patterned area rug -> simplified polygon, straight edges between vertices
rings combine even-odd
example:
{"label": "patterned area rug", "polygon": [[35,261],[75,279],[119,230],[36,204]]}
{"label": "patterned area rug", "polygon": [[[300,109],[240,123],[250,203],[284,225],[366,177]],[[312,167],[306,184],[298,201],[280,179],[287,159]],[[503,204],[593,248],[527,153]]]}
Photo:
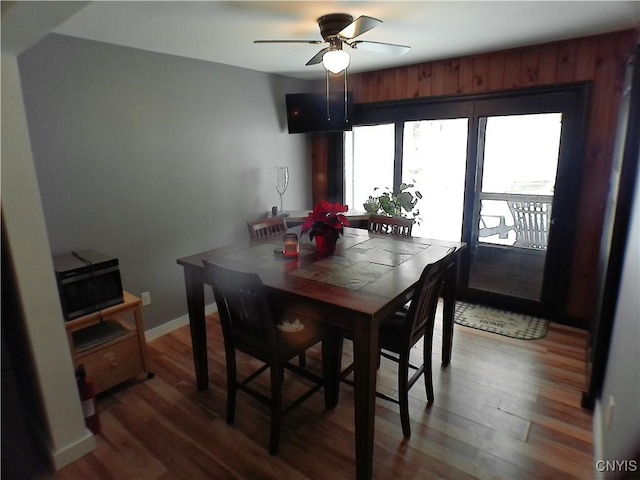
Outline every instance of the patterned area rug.
{"label": "patterned area rug", "polygon": [[509,312],[490,307],[457,301],[455,310],[454,321],[459,324],[465,326],[518,339],[531,340],[543,338],[546,335],[549,321],[544,319]]}

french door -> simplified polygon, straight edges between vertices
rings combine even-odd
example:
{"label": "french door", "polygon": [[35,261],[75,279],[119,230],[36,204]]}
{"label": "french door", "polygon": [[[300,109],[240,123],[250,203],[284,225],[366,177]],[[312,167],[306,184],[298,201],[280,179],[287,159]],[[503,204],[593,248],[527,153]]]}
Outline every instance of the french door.
{"label": "french door", "polygon": [[511,94],[444,99],[365,106],[355,110],[354,131],[345,135],[344,200],[355,202],[352,208],[359,208],[364,194],[375,186],[398,189],[401,182],[414,183],[424,196],[419,205],[421,222],[413,228],[414,235],[445,240],[464,241],[468,246],[462,260],[460,294],[462,298],[512,310],[562,321],[570,264],[577,196],[580,176],[578,158],[583,124],[585,86],[572,86],[559,91],[549,90]]}
{"label": "french door", "polygon": [[560,112],[522,115],[485,117],[480,119],[479,128],[481,132],[478,156],[474,224],[479,228],[472,234],[468,283],[468,287],[536,301],[541,300],[557,169],[562,119]]}
{"label": "french door", "polygon": [[571,248],[575,226],[580,174],[579,154],[583,129],[584,89],[576,88],[559,92],[539,93],[510,98],[487,99],[475,102],[472,132],[473,142],[469,145],[467,197],[464,238],[468,245],[463,277],[462,296],[467,299],[562,322],[571,265]]}

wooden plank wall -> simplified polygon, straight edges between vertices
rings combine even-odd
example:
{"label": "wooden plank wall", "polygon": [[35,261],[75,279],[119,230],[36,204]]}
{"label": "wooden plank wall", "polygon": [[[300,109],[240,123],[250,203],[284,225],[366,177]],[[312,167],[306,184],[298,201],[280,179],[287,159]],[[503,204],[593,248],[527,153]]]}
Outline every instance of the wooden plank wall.
{"label": "wooden plank wall", "polygon": [[[617,117],[625,64],[638,40],[638,30],[633,29],[607,34],[580,38],[527,47],[358,74],[349,75],[349,90],[353,90],[355,103],[365,103],[448,95],[492,92],[586,81],[591,82],[590,114],[585,145],[582,188],[574,254],[566,315],[574,322],[586,323],[594,306],[599,240],[603,221]],[[314,203],[326,197],[327,159],[326,136],[317,134],[312,137],[312,151],[313,197]],[[317,85],[318,90],[324,90],[324,81]]]}

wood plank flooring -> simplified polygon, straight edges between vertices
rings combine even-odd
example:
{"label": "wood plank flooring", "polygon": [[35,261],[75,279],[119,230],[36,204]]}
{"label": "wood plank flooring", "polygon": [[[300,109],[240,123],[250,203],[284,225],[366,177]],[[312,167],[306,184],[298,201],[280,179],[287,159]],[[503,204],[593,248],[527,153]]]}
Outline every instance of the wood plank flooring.
{"label": "wood plank flooring", "polygon": [[[592,415],[579,407],[585,380],[586,332],[552,323],[546,338],[534,341],[516,340],[456,325],[452,362],[446,370],[440,367],[440,326],[434,334],[434,372],[435,404],[426,409],[424,385],[420,380],[410,392],[411,439],[403,440],[397,405],[377,399],[374,462],[374,479],[454,479],[537,479],[541,478],[584,479],[592,477]],[[52,480],[105,479],[121,480],[160,479],[352,479],[355,474],[355,460],[352,387],[342,384],[339,404],[334,411],[325,411],[321,391],[284,418],[279,455],[271,457],[267,452],[269,417],[268,408],[243,393],[238,393],[235,425],[225,423],[225,388],[224,355],[218,317],[208,317],[210,388],[203,393],[196,388],[188,325],[149,343],[149,351],[156,377],[148,381],[144,375],[104,394],[98,399],[102,425],[95,451],[50,476]],[[395,365],[383,358],[378,379],[379,389],[387,393],[395,391]],[[321,372],[320,349],[308,352],[307,368]],[[286,382],[286,397],[293,398],[305,386],[293,377]],[[247,357],[239,357],[239,369],[249,372],[255,363]],[[351,354],[351,342],[345,341],[345,366]],[[421,349],[418,345],[414,350],[417,361]],[[267,392],[267,374],[263,385]]]}

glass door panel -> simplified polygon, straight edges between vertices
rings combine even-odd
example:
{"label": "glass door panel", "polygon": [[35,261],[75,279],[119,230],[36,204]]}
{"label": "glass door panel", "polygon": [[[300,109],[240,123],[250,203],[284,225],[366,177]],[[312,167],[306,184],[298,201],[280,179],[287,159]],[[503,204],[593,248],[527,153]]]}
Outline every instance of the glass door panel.
{"label": "glass door panel", "polygon": [[558,113],[536,114],[486,117],[480,120],[481,141],[478,149],[477,188],[474,224],[475,228],[471,241],[471,252],[468,287],[475,289],[536,301],[541,301],[549,232],[551,224],[551,213],[559,155],[562,115]]}
{"label": "glass door panel", "polygon": [[423,196],[417,206],[419,210],[419,223],[413,226],[413,235],[435,239],[461,241],[464,204],[465,174],[467,150],[468,118],[457,119],[408,121],[404,123],[402,169],[402,182],[415,184],[416,188]]}

